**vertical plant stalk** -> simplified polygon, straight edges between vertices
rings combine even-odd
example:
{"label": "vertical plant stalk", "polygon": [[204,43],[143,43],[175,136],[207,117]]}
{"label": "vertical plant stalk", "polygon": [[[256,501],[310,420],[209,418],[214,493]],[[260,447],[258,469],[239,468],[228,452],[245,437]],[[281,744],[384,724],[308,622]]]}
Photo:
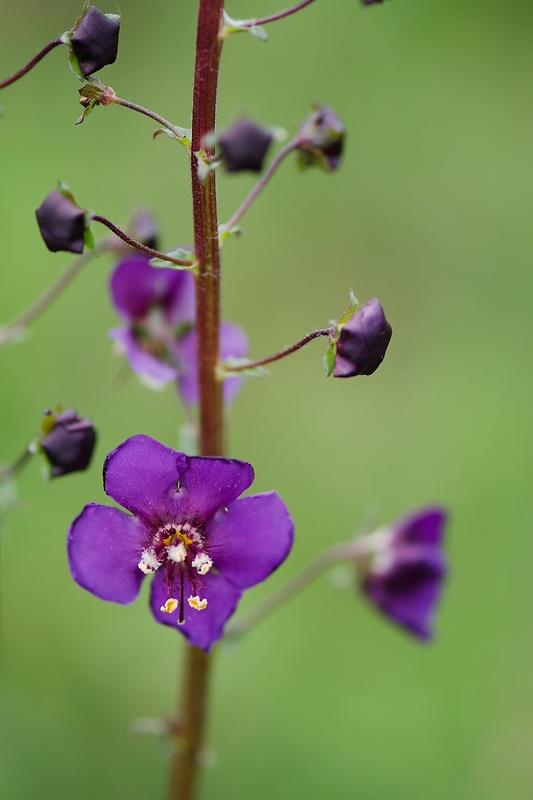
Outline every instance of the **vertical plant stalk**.
{"label": "vertical plant stalk", "polygon": [[[199,182],[195,153],[202,149],[205,135],[215,128],[216,105],[221,46],[219,39],[224,0],[200,0],[198,18],[193,96],[191,168],[195,255],[198,266],[196,281],[196,320],[198,351],[198,374],[200,401],[200,451],[202,455],[223,455],[223,418],[222,387],[216,373],[219,356],[220,296],[220,261],[216,196],[215,171],[210,172],[204,183]],[[195,797],[205,723],[210,656],[201,649],[191,646],[186,648],[179,725],[180,746],[176,751],[173,761],[169,796],[170,800],[191,800]]]}

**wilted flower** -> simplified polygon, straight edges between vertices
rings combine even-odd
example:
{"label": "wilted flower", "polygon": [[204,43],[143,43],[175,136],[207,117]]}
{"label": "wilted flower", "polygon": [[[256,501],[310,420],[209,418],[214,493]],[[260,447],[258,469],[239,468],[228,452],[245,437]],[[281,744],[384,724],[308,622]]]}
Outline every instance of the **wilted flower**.
{"label": "wilted flower", "polygon": [[90,5],[77,24],[70,38],[71,45],[82,72],[86,76],[91,75],[107,65],[114,63],[117,57],[120,25],[120,16],[112,14],[107,15]]}
{"label": "wilted flower", "polygon": [[269,147],[273,139],[273,135],[269,130],[258,125],[250,119],[242,118],[217,136],[216,141],[222,157],[223,162],[228,172],[250,171],[260,172]]}
{"label": "wilted flower", "polygon": [[253,482],[254,470],[247,462],[215,457],[189,457],[173,450],[145,435],[136,435],[125,441],[107,456],[104,466],[104,488],[109,495],[131,513],[96,503],[88,504],[73,523],[68,533],[68,558],[73,578],[83,587],[102,599],[127,604],[136,599],[145,575],[155,573],[151,588],[151,609],[156,621],[181,630],[191,644],[207,650],[222,636],[225,623],[233,613],[243,591],[268,577],[287,557],[293,542],[293,523],[285,504],[275,491],[238,498]]}
{"label": "wilted flower", "polygon": [[318,107],[300,127],[298,138],[298,149],[302,166],[318,165],[329,171],[337,169],[343,149],[345,133],[345,128],[333,108],[324,105]]}
{"label": "wilted flower", "polygon": [[56,477],[77,471],[83,471],[89,466],[96,442],[96,432],[90,419],[80,418],[74,410],[71,409],[59,414],[49,411],[45,412],[45,416],[42,425],[44,436],[39,442],[40,448],[43,452],[51,469],[51,476]]}
{"label": "wilted flower", "polygon": [[361,587],[368,598],[387,616],[421,639],[428,639],[432,636],[433,617],[447,569],[442,546],[446,516],[445,509],[429,506],[355,541],[355,548],[357,563],[359,567]]}
{"label": "wilted flower", "polygon": [[335,377],[349,377],[357,375],[370,375],[376,370],[383,360],[392,335],[392,329],[385,317],[382,306],[376,298],[371,298],[363,306],[359,307],[345,323],[339,326],[340,332],[337,339],[333,373]]}
{"label": "wilted flower", "polygon": [[83,252],[85,240],[86,218],[85,210],[76,205],[72,196],[67,192],[52,190],[46,197],[42,204],[36,210],[37,220],[42,237],[46,245],[51,252],[64,251],[80,254]]}

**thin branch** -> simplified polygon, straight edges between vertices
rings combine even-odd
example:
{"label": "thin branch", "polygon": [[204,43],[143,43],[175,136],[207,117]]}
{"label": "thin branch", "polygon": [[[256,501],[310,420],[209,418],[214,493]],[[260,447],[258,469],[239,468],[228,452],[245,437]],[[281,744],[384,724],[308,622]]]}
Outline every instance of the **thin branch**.
{"label": "thin branch", "polygon": [[299,139],[295,138],[281,149],[271,163],[265,173],[227,223],[223,227],[223,233],[232,229],[241,218],[270,180],[276,170],[288,154],[294,150],[299,145]]}
{"label": "thin branch", "polygon": [[300,0],[302,1],[279,12],[261,18],[243,21],[239,21],[239,27],[248,28],[264,25],[277,20],[284,18],[297,12],[314,2],[314,0]]}
{"label": "thin branch", "polygon": [[258,623],[294,596],[329,569],[335,564],[353,555],[353,542],[343,542],[330,548],[315,558],[298,573],[270,595],[265,598],[249,611],[228,624],[225,631],[225,639],[234,639],[242,636]]}
{"label": "thin branch", "polygon": [[57,38],[46,45],[24,66],[12,75],[0,82],[0,90],[13,83],[17,80],[25,75],[53,49],[59,45],[63,44],[62,38]]}
{"label": "thin branch", "polygon": [[174,125],[157,113],[152,111],[133,102],[120,97],[114,94],[110,94],[108,97],[106,94],[106,104],[116,104],[128,108],[144,115],[152,119],[170,131],[177,139],[185,139],[186,137],[182,129]]}
{"label": "thin branch", "polygon": [[315,330],[293,344],[276,353],[261,359],[257,360],[235,365],[225,364],[223,366],[224,373],[237,372],[243,371],[268,364],[281,359],[297,351],[316,338],[323,336],[333,336],[337,328],[334,325],[333,327]]}
{"label": "thin branch", "polygon": [[181,266],[189,267],[194,266],[194,262],[189,260],[180,259],[151,248],[132,238],[104,216],[97,214],[92,214],[91,219],[104,225],[116,235],[134,249],[145,254],[149,255],[153,258],[157,258]]}
{"label": "thin branch", "polygon": [[[88,249],[84,254],[72,262],[66,270],[35,300],[13,320],[0,330],[0,348],[18,336],[23,329],[41,315],[63,292],[83,268],[96,254]],[[100,247],[100,253],[104,249]]]}

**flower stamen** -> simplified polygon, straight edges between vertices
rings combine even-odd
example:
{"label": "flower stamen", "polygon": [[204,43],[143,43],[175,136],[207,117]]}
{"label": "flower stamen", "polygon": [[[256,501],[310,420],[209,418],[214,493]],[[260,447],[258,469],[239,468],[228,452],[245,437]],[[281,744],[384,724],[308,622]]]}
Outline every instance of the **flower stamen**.
{"label": "flower stamen", "polygon": [[197,554],[192,562],[192,566],[196,568],[198,573],[201,575],[207,574],[213,565],[212,559],[204,552],[199,552]]}
{"label": "flower stamen", "polygon": [[161,566],[161,562],[158,559],[154,551],[149,549],[146,549],[142,551],[141,559],[138,564],[138,568],[146,575],[151,574],[157,570]]}
{"label": "flower stamen", "polygon": [[165,604],[160,607],[160,611],[166,613],[172,613],[177,609],[178,605],[178,600],[174,598],[168,598]]}
{"label": "flower stamen", "polygon": [[199,611],[204,610],[207,606],[208,601],[205,598],[203,599],[196,595],[197,596],[191,596],[188,598],[188,602],[191,607]]}

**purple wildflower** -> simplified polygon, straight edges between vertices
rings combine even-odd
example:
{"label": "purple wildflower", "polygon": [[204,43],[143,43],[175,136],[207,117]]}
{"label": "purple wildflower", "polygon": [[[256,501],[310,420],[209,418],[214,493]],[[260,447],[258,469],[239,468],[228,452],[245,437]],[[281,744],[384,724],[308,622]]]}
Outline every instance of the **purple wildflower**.
{"label": "purple wildflower", "polygon": [[160,385],[176,379],[180,369],[180,355],[177,342],[193,325],[195,313],[194,278],[189,272],[167,268],[155,268],[150,265],[148,256],[135,253],[124,258],[115,267],[110,280],[110,291],[115,308],[127,322],[127,326],[113,329],[109,333],[122,347],[133,370]]}
{"label": "purple wildflower", "polygon": [[258,125],[250,119],[242,118],[217,136],[217,144],[221,154],[223,162],[228,172],[248,171],[259,172],[263,169],[263,163],[273,138],[272,134],[269,130]]}
{"label": "purple wildflower", "polygon": [[392,335],[392,329],[385,317],[382,306],[376,298],[371,298],[362,306],[341,326],[337,342],[333,373],[335,377],[349,377],[357,375],[370,375],[377,369],[383,360]]}
{"label": "purple wildflower", "polygon": [[46,197],[43,202],[36,210],[37,220],[42,237],[49,250],[53,252],[64,251],[80,254],[83,252],[86,221],[85,211],[77,205],[71,195],[57,190],[52,190]]}
{"label": "purple wildflower", "polygon": [[88,504],[70,527],[68,538],[68,556],[72,576],[81,586],[102,599],[127,604],[137,597],[145,575],[155,573],[151,588],[151,609],[156,621],[179,629],[191,644],[207,650],[222,636],[225,623],[233,613],[243,591],[268,577],[289,554],[293,539],[293,523],[285,504],[275,491],[238,498],[253,482],[254,470],[247,462],[217,457],[189,457],[173,450],[145,435],[135,435],[121,444],[107,456],[104,466],[104,488],[108,494],[130,512],[96,503]]}
{"label": "purple wildflower", "polygon": [[42,428],[45,435],[40,441],[39,445],[49,463],[51,477],[58,477],[72,472],[85,470],[90,463],[96,441],[96,433],[92,423],[89,419],[79,417],[75,411],[71,409],[59,414],[55,414],[50,411],[45,412]]}
{"label": "purple wildflower", "polygon": [[[127,326],[113,329],[108,333],[123,349],[133,370],[158,387],[176,379],[183,401],[189,405],[199,401],[197,377],[197,337],[194,329],[195,307],[195,295],[194,278],[190,272],[168,268],[156,268],[149,265],[149,257],[136,253],[121,260],[113,271],[110,281],[110,291],[116,309],[128,322]],[[236,324],[222,322],[220,330],[220,343],[221,359],[246,357],[248,351],[248,340],[243,330]],[[243,383],[243,377],[235,376],[224,379],[224,400],[229,404]]]}
{"label": "purple wildflower", "polygon": [[428,640],[432,635],[433,617],[447,568],[442,546],[446,516],[445,509],[429,506],[356,541],[356,556],[360,572],[361,587],[366,595],[384,614],[419,638]]}
{"label": "purple wildflower", "polygon": [[115,62],[117,57],[120,26],[120,18],[113,14],[107,15],[90,5],[87,10],[79,20],[70,39],[72,47],[82,72],[86,76],[91,75],[106,66]]}

